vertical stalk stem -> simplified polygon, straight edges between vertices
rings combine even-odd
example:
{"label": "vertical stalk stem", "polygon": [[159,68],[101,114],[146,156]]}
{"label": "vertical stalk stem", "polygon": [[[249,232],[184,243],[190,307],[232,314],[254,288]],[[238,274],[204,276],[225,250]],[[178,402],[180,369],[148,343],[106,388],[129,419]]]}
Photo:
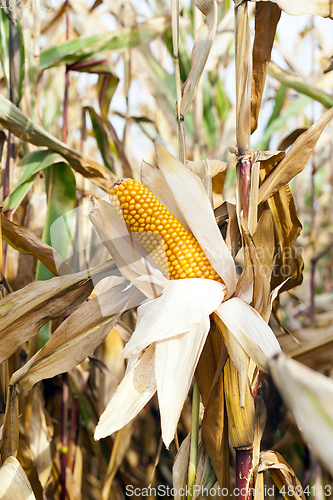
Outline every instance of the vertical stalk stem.
{"label": "vertical stalk stem", "polygon": [[68,406],[68,398],[69,390],[67,382],[67,375],[65,372],[62,376],[62,406],[61,410],[62,414],[61,425],[61,440],[62,444],[61,453],[61,500],[66,500],[67,493],[66,492],[66,479],[67,457],[68,450],[67,445],[67,440]]}
{"label": "vertical stalk stem", "polygon": [[252,159],[250,155],[244,155],[238,157],[241,185],[241,197],[242,203],[243,213],[246,223],[248,220],[249,213],[250,191],[251,175]]}
{"label": "vertical stalk stem", "polygon": [[252,448],[250,449],[236,449],[236,486],[238,494],[237,499],[240,500],[251,500],[252,496],[253,480],[253,452]]}
{"label": "vertical stalk stem", "polygon": [[171,0],[171,15],[172,29],[173,51],[173,56],[175,76],[176,90],[176,95],[177,99],[176,104],[176,117],[178,128],[179,150],[179,159],[185,164],[186,160],[185,141],[184,118],[181,114],[180,110],[181,106],[181,82],[179,62],[179,0]]}

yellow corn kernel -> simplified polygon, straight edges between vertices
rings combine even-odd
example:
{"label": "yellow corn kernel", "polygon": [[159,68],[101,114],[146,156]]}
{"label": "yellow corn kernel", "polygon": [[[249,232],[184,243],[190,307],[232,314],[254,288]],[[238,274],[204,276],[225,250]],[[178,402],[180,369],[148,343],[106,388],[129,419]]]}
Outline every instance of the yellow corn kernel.
{"label": "yellow corn kernel", "polygon": [[150,254],[155,261],[169,279],[199,278],[210,279],[223,283],[222,279],[213,268],[194,236],[186,230],[174,215],[170,213],[162,203],[145,187],[138,181],[131,179],[120,179],[111,186],[109,193],[110,199],[118,214],[122,214],[129,231],[135,233],[138,240]]}

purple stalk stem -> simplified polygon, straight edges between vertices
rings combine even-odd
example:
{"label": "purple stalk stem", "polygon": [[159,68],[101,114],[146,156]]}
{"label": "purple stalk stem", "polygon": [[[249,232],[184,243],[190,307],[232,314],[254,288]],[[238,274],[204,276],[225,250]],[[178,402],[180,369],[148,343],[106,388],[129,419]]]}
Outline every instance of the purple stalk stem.
{"label": "purple stalk stem", "polygon": [[[68,455],[67,438],[68,408],[68,402],[69,390],[67,380],[67,375],[65,372],[62,376],[62,402],[61,439],[62,443],[61,466],[61,500],[66,500],[67,496],[66,481],[66,472]],[[68,121],[68,98],[69,76],[69,70],[66,64],[64,99],[63,131],[63,142],[67,143]],[[69,40],[69,17],[68,13],[69,5],[69,0],[66,0],[66,39]]]}
{"label": "purple stalk stem", "polygon": [[236,486],[238,493],[237,500],[252,500],[253,478],[253,452],[252,448],[250,449],[236,449]]}
{"label": "purple stalk stem", "polygon": [[240,170],[241,188],[242,206],[243,210],[243,214],[246,221],[248,220],[249,204],[250,183],[251,175],[252,160],[250,155],[244,155],[238,157],[239,166]]}
{"label": "purple stalk stem", "polygon": [[61,457],[61,500],[66,500],[67,495],[66,488],[66,479],[67,457],[67,427],[68,417],[67,413],[68,409],[68,397],[69,391],[67,381],[67,375],[65,372],[62,376],[62,404],[61,433],[61,440],[62,444]]}

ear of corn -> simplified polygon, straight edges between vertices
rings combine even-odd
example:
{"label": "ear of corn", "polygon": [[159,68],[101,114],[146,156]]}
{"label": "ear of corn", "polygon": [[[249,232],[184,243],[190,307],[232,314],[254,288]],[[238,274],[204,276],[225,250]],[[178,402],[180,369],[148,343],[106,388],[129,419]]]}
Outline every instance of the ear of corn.
{"label": "ear of corn", "polygon": [[170,279],[201,278],[214,280],[223,283],[222,279],[212,267],[195,237],[189,233],[173,214],[169,212],[163,204],[146,188],[139,182],[132,179],[121,179],[113,184],[109,192],[111,202],[119,215],[123,216],[128,230],[136,236],[138,240],[151,255],[166,276]]}

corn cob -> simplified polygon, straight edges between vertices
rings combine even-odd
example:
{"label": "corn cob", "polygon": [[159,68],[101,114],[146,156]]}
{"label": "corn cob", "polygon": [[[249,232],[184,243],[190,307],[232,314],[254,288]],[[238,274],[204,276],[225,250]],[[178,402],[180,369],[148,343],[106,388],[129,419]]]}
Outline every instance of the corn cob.
{"label": "corn cob", "polygon": [[159,266],[164,274],[170,279],[199,278],[209,279],[224,283],[208,260],[195,237],[189,233],[173,214],[169,212],[163,204],[145,187],[139,182],[132,179],[120,179],[111,186],[109,193],[111,202],[118,214],[123,216],[128,230],[133,233]]}

